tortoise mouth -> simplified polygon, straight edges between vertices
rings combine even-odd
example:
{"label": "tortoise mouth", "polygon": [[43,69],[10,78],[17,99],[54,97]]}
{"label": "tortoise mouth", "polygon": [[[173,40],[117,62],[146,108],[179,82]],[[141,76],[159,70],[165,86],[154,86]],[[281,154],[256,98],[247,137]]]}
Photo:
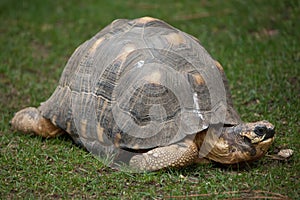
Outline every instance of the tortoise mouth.
{"label": "tortoise mouth", "polygon": [[265,136],[267,135],[263,136],[261,140],[258,140],[254,142],[253,139],[248,138],[250,137],[242,136],[244,143],[249,145],[254,144],[259,144],[257,143],[263,144],[271,142],[274,140],[274,134],[271,138],[271,136]]}
{"label": "tortoise mouth", "polygon": [[243,138],[243,140],[245,143],[250,145],[251,144],[256,144],[261,143],[267,141],[269,141],[269,139],[273,139],[274,138],[274,134],[270,134],[256,135],[252,133],[244,133],[239,135]]}

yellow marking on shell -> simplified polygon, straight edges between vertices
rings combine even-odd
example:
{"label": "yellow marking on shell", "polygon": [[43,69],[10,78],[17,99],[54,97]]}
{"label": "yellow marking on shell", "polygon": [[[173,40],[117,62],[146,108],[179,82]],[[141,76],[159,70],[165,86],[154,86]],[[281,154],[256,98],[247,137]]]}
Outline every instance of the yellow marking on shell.
{"label": "yellow marking on shell", "polygon": [[224,70],[221,64],[217,61],[215,61],[216,65],[220,71],[224,71]]}
{"label": "yellow marking on shell", "polygon": [[[107,105],[107,101],[105,100],[103,104],[99,118],[100,119],[101,119],[103,115],[105,110],[106,110]],[[100,100],[101,99],[97,100],[100,101]]]}
{"label": "yellow marking on shell", "polygon": [[71,133],[71,122],[67,122],[67,126],[66,131],[67,133]]}
{"label": "yellow marking on shell", "polygon": [[56,115],[53,115],[51,121],[56,127],[57,125],[56,123],[57,117]]}
{"label": "yellow marking on shell", "polygon": [[167,40],[170,43],[177,46],[178,45],[183,44],[185,43],[185,39],[184,38],[181,34],[172,32],[172,33],[169,34],[164,36]]}
{"label": "yellow marking on shell", "polygon": [[160,84],[161,77],[161,73],[157,71],[153,71],[155,72],[151,72],[153,73],[145,77],[145,80],[149,82],[149,83]]}
{"label": "yellow marking on shell", "polygon": [[102,128],[98,122],[97,127],[97,135],[98,139],[100,142],[104,142],[103,135],[103,129],[104,131],[103,126]]}
{"label": "yellow marking on shell", "polygon": [[128,55],[129,54],[133,51],[137,49],[136,48],[135,45],[131,44],[127,44],[122,48],[121,52],[116,59],[115,61],[114,59],[114,62],[118,62],[122,63],[119,65],[122,65],[125,60],[126,62],[126,59]]}
{"label": "yellow marking on shell", "polygon": [[123,51],[122,52],[130,53],[131,52],[135,50],[136,49],[135,45],[131,44],[127,44],[123,47]]}
{"label": "yellow marking on shell", "polygon": [[87,120],[81,120],[80,125],[81,135],[83,138],[87,138],[86,128],[87,126]]}
{"label": "yellow marking on shell", "polygon": [[145,16],[147,17],[141,17],[143,18],[136,19],[136,22],[144,24],[145,23],[152,21],[156,21],[157,19],[151,17]]}
{"label": "yellow marking on shell", "polygon": [[132,148],[136,150],[140,149],[140,146],[137,144],[135,144]]}
{"label": "yellow marking on shell", "polygon": [[203,78],[200,74],[197,74],[193,75],[193,76],[197,85],[201,85],[205,83],[204,79]]}
{"label": "yellow marking on shell", "polygon": [[89,51],[91,52],[89,53],[94,53],[97,48],[104,39],[102,36],[101,38],[97,39],[94,43],[92,47],[91,47]]}
{"label": "yellow marking on shell", "polygon": [[114,140],[114,145],[117,147],[121,146],[120,145],[121,134],[119,133],[117,133]]}

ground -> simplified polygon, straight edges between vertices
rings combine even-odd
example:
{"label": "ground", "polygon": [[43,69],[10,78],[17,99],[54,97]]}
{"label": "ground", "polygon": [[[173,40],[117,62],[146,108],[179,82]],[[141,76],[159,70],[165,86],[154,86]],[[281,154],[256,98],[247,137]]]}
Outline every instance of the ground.
{"label": "ground", "polygon": [[[264,0],[242,1],[190,1],[186,2],[169,0],[165,1],[120,1],[55,1],[44,1],[30,0],[26,1],[2,0],[0,4],[0,93],[0,196],[9,199],[61,198],[66,199],[74,198],[157,199],[192,197],[229,198],[255,197],[259,198],[271,196],[275,199],[290,198],[295,199],[299,198],[300,171],[299,158],[299,118],[300,100],[299,66],[300,10],[299,1],[275,1]],[[214,58],[222,64],[229,80],[235,106],[244,121],[255,121],[266,119],[275,124],[277,134],[275,142],[269,151],[269,155],[275,154],[279,149],[288,148],[295,150],[293,157],[286,161],[274,160],[267,156],[255,163],[243,166],[227,167],[215,165],[195,165],[179,170],[170,170],[141,174],[130,174],[109,169],[83,149],[73,144],[70,138],[64,136],[50,140],[12,132],[9,127],[9,121],[15,112],[24,107],[37,105],[48,98],[55,88],[66,61],[78,45],[93,35],[116,18],[135,18],[147,15],[162,19],[174,26],[197,37]]]}

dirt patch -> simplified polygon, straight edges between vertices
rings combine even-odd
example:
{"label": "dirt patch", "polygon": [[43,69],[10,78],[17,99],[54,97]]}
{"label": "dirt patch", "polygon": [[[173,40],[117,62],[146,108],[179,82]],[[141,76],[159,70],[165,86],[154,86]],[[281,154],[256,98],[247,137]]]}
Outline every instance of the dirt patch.
{"label": "dirt patch", "polygon": [[40,58],[44,59],[48,57],[49,55],[49,47],[46,46],[48,45],[43,44],[40,42],[36,40],[34,40],[34,42],[33,40],[31,44],[32,54],[33,58],[40,59]]}
{"label": "dirt patch", "polygon": [[299,87],[299,81],[300,83],[299,77],[295,76],[290,76],[292,77],[288,77],[288,79],[287,79],[290,84],[295,86],[297,90],[297,87]]}

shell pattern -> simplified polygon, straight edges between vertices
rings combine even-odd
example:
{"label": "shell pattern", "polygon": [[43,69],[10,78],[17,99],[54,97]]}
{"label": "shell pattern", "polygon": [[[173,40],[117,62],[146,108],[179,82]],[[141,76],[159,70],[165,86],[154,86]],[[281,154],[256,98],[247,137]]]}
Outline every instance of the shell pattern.
{"label": "shell pattern", "polygon": [[238,124],[241,120],[233,108],[226,78],[222,68],[207,52],[194,37],[175,28],[160,20],[148,17],[131,20],[120,19],[113,22],[87,41],[78,47],[69,60],[63,72],[58,86],[51,97],[39,107],[44,117],[50,119],[52,123],[65,130],[71,135],[73,139],[101,158],[109,158],[113,156],[115,160],[126,162],[134,155],[159,146],[166,146],[179,141],[188,136],[193,136],[213,123]]}

